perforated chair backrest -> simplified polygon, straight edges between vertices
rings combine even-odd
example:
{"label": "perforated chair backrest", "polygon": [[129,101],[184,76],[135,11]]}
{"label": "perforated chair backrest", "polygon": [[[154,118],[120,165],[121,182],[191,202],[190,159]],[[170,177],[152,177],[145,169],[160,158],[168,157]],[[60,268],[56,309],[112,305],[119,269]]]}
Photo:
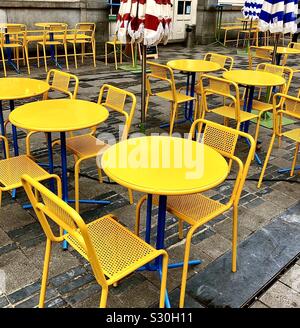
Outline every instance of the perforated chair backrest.
{"label": "perforated chair backrest", "polygon": [[[204,109],[208,112],[208,106],[207,95],[213,94],[218,95],[224,97],[224,100],[228,99],[232,102],[234,106],[232,110],[236,111],[235,112],[235,119],[240,122],[240,110],[239,93],[239,89],[238,85],[234,82],[225,79],[210,75],[203,74],[200,79],[200,88],[203,95],[203,101]],[[205,83],[208,84],[209,85],[205,85]]]}
{"label": "perforated chair backrest", "polygon": [[[78,91],[79,81],[77,77],[75,75],[58,70],[54,69],[53,69],[48,72],[48,73],[46,82],[50,85],[50,89],[64,93],[66,95],[72,99],[76,99]],[[73,93],[71,90],[70,85],[73,80],[74,87],[73,85],[72,89],[73,87]]]}
{"label": "perforated chair backrest", "polygon": [[146,87],[147,89],[151,94],[150,78],[163,81],[168,83],[172,92],[173,96],[173,98],[176,102],[177,97],[176,96],[176,88],[175,84],[174,75],[172,69],[166,65],[159,64],[154,62],[147,61],[147,65],[148,65],[151,71],[151,73],[147,73],[146,78]]}
{"label": "perforated chair backrest", "polygon": [[95,23],[91,23],[81,22],[82,23],[77,23],[75,26],[76,34],[80,34],[85,33],[86,36],[90,38],[94,38],[95,31],[96,27]]}
{"label": "perforated chair backrest", "polygon": [[[211,147],[228,159],[236,162],[239,168],[238,172],[231,196],[230,201],[238,203],[241,194],[248,172],[255,150],[255,142],[252,136],[239,130],[228,127],[217,123],[202,119],[197,119],[199,120],[194,121],[190,130],[189,139],[194,137],[196,127],[198,127],[198,131],[202,131],[203,132],[198,134],[198,141],[199,141]],[[235,154],[237,143],[239,137],[246,138],[249,142],[250,146],[248,150],[244,164],[243,163],[240,158],[236,157]]]}
{"label": "perforated chair backrest", "polygon": [[[102,286],[106,284],[106,280],[99,262],[86,225],[80,215],[71,207],[61,199],[61,186],[58,186],[58,196],[53,193],[40,183],[36,181],[28,175],[25,175],[21,177],[22,184],[40,223],[48,239],[49,239],[53,242],[59,242],[63,240],[64,236],[56,236],[50,224],[51,221],[56,224],[59,228],[72,236],[86,253],[92,266],[95,275],[97,280]],[[34,193],[33,188],[39,194],[37,195]]]}
{"label": "perforated chair backrest", "polygon": [[259,47],[251,46],[250,46],[248,55],[249,57],[249,68],[252,69],[253,65],[253,58],[257,58],[262,59],[268,61],[272,61],[272,50],[267,49]]}
{"label": "perforated chair backrest", "polygon": [[[260,70],[280,76],[284,78],[286,82],[285,84],[279,87],[280,92],[285,93],[287,93],[289,89],[291,82],[294,73],[292,69],[286,66],[281,66],[268,63],[260,63],[259,65],[258,63],[256,70]],[[270,99],[274,90],[275,92],[276,88],[272,88],[272,93],[271,91],[270,94]]]}
{"label": "perforated chair backrest", "polygon": [[[278,93],[274,95],[273,100],[273,114],[277,119],[275,120],[276,122],[275,130],[278,130],[277,129],[282,122],[283,121],[277,118],[281,114],[300,120],[300,98],[291,96],[282,93]],[[281,99],[281,106],[279,111],[276,107],[276,103],[278,102],[277,98]]]}
{"label": "perforated chair backrest", "polygon": [[2,45],[8,42],[6,36],[8,36],[10,40],[10,44],[19,43],[17,44],[25,43],[27,31],[27,28],[25,24],[7,24],[6,29],[7,30],[2,33],[1,34],[1,39],[0,44]]}
{"label": "perforated chair backrest", "polygon": [[[230,70],[232,69],[234,61],[232,57],[215,53],[207,53],[204,58],[204,60],[213,62],[219,64],[223,70]],[[224,66],[228,66],[228,69],[226,67]]]}
{"label": "perforated chair backrest", "polygon": [[[134,94],[125,90],[113,86],[111,85],[105,84],[101,87],[99,95],[98,103],[114,111],[117,111],[125,117],[125,124],[123,132],[121,138],[123,140],[127,139],[136,107],[136,98]],[[129,115],[125,108],[126,104],[130,104]]]}

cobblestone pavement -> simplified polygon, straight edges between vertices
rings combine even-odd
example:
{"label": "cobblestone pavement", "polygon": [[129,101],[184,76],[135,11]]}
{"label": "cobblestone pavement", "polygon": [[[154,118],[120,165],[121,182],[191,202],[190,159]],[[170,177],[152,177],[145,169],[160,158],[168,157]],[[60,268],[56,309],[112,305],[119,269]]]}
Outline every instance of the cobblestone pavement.
{"label": "cobblestone pavement", "polygon": [[[28,200],[21,189],[15,202],[8,193],[3,195],[3,203],[0,212],[0,274],[5,273],[6,281],[5,291],[0,297],[0,307],[37,307],[45,244],[44,234],[32,210],[23,210],[22,205]],[[285,212],[293,209],[295,223],[300,224],[299,201],[300,194],[299,175],[292,177],[277,172],[280,167],[290,167],[296,145],[288,140],[282,140],[282,146],[274,148],[262,188],[256,189],[256,181],[259,176],[260,168],[255,162],[252,163],[240,202],[239,221],[239,243],[246,240]],[[53,250],[47,294],[47,307],[97,307],[99,303],[100,288],[95,281],[90,266],[71,248],[64,252],[59,245],[55,245]],[[113,211],[129,229],[133,229],[135,205],[129,206],[127,191],[123,187],[110,183],[99,184],[96,180],[97,174],[95,162],[90,160],[83,168],[80,180],[80,190],[83,197],[89,198],[108,199],[111,203],[105,206],[81,205],[81,214],[87,222]],[[120,70],[115,71],[112,64],[105,66],[102,56],[97,62],[97,69],[92,68],[90,60],[76,70],[70,61],[70,72],[77,74],[80,80],[78,98],[96,101],[101,84],[108,83],[132,91],[138,98],[138,104],[133,123],[131,133],[139,131],[138,124],[140,117],[140,75]],[[215,261],[231,248],[231,213],[230,211],[205,225],[195,236],[192,243],[191,259],[201,258],[202,264],[189,268],[189,279],[205,271],[207,266]],[[139,272],[132,275],[110,290],[108,305],[112,307],[156,307],[159,297],[159,278],[152,272]],[[252,299],[247,306],[256,307],[300,307],[300,260],[291,263],[287,271],[274,278],[265,290],[260,291],[256,300]],[[234,55],[235,63],[233,68],[247,68],[247,56],[236,56],[236,49],[210,46],[200,46],[191,50],[178,45],[169,45],[160,48],[159,61],[163,63],[175,58],[202,58],[205,53],[210,51]],[[160,123],[169,121],[169,105],[153,97],[150,102],[147,120],[147,134],[154,132],[168,132],[159,128]],[[166,242],[171,262],[183,261],[184,242],[178,240],[176,219],[168,214],[166,229]],[[178,303],[181,269],[171,269],[168,278],[168,289],[174,305]],[[47,161],[47,147],[43,135],[36,135],[33,140],[32,148],[34,157],[39,161]],[[221,186],[208,193],[214,199],[226,203],[231,191],[232,181],[228,180]],[[111,132],[118,136],[118,126],[122,122],[120,116],[112,114],[106,122],[99,127],[98,132]],[[262,142],[262,147],[258,152],[260,157],[264,159],[272,130],[262,127],[259,138]],[[74,191],[73,174],[73,157],[68,156],[70,195]],[[46,75],[42,68],[36,69],[36,63],[32,62],[32,77],[45,79]],[[203,306],[194,298],[187,293],[186,306],[197,307]],[[175,76],[178,87],[185,86],[186,76],[177,72]],[[25,151],[24,140],[25,132],[18,130],[20,153]],[[294,77],[290,93],[295,95],[300,85],[299,77]],[[237,153],[243,158],[247,146],[240,140]],[[175,131],[181,133],[188,132],[189,124],[183,124],[175,127]],[[290,57],[289,64],[293,64],[300,59]],[[59,152],[54,155],[56,163],[60,163]],[[135,204],[142,194],[134,193]],[[4,102],[5,117],[8,113],[8,104]],[[156,83],[155,90],[162,89],[161,83]],[[252,124],[249,130],[252,134],[256,125]],[[21,76],[26,76],[26,69],[22,68]],[[9,76],[15,76],[10,69]],[[223,270],[231,270],[229,265]],[[214,116],[209,116],[212,120],[216,120]]]}

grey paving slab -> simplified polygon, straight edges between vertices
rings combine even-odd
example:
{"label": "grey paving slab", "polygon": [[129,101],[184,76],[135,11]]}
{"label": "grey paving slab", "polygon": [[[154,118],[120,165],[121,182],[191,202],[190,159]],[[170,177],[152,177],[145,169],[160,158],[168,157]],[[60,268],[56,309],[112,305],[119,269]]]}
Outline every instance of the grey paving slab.
{"label": "grey paving slab", "polygon": [[231,273],[231,252],[228,252],[207,266],[206,270],[194,276],[188,281],[187,288],[187,292],[200,303],[209,307],[241,307],[263,287],[267,283],[287,264],[296,256],[300,253],[300,201],[297,205],[287,211],[282,215],[252,235],[240,244],[238,250],[238,269],[236,273]]}

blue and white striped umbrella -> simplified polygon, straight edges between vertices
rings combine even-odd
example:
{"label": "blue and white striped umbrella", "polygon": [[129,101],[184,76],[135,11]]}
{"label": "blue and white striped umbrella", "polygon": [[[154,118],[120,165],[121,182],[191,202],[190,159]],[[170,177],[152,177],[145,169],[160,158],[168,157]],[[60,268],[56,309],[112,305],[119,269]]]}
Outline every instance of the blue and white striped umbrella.
{"label": "blue and white striped umbrella", "polygon": [[256,20],[258,19],[262,8],[263,2],[265,0],[246,0],[243,9],[242,7],[242,12],[244,17],[249,19]]}
{"label": "blue and white striped umbrella", "polygon": [[259,18],[258,28],[263,32],[268,31],[272,33],[290,33],[294,34],[297,30],[297,22],[296,24],[298,9],[298,0],[264,0],[261,12]]}

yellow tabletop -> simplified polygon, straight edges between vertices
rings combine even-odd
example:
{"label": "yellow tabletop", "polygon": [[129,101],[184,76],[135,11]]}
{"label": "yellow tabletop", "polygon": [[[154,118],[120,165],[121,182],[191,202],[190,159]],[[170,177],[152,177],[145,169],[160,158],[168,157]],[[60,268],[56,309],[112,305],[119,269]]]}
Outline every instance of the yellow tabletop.
{"label": "yellow tabletop", "polygon": [[198,73],[211,72],[219,70],[222,67],[218,64],[213,62],[201,60],[191,59],[180,59],[178,60],[172,60],[167,63],[167,65],[171,68],[175,70],[178,70],[186,72],[194,72]]}
{"label": "yellow tabletop", "polygon": [[179,138],[164,136],[149,136],[147,137],[133,138],[126,140],[114,145],[104,152],[101,162],[103,170],[111,179],[124,186],[131,189],[151,194],[164,195],[171,195],[190,194],[205,191],[219,184],[225,180],[229,172],[229,168],[225,159],[216,151],[210,147],[195,141]]}
{"label": "yellow tabletop", "polygon": [[23,99],[32,97],[43,94],[48,91],[50,87],[46,82],[39,80],[27,78],[0,78],[0,100],[12,100]]}
{"label": "yellow tabletop", "polygon": [[285,83],[285,79],[283,77],[267,72],[262,71],[244,70],[230,70],[232,71],[225,72],[223,73],[223,77],[228,80],[235,82],[239,84],[251,86],[277,86],[282,85]]}
{"label": "yellow tabletop", "polygon": [[20,128],[37,131],[48,132],[63,132],[79,130],[95,126],[106,120],[108,116],[108,112],[104,106],[91,102],[83,100],[60,99],[58,100],[47,100],[34,102],[23,105],[17,108],[8,116],[11,123]]}
{"label": "yellow tabletop", "polygon": [[[300,49],[293,48],[287,47],[277,47],[276,53],[285,55],[288,54],[300,54]],[[271,51],[275,48],[272,46],[264,46],[260,47],[260,48],[268,50],[272,50]]]}

